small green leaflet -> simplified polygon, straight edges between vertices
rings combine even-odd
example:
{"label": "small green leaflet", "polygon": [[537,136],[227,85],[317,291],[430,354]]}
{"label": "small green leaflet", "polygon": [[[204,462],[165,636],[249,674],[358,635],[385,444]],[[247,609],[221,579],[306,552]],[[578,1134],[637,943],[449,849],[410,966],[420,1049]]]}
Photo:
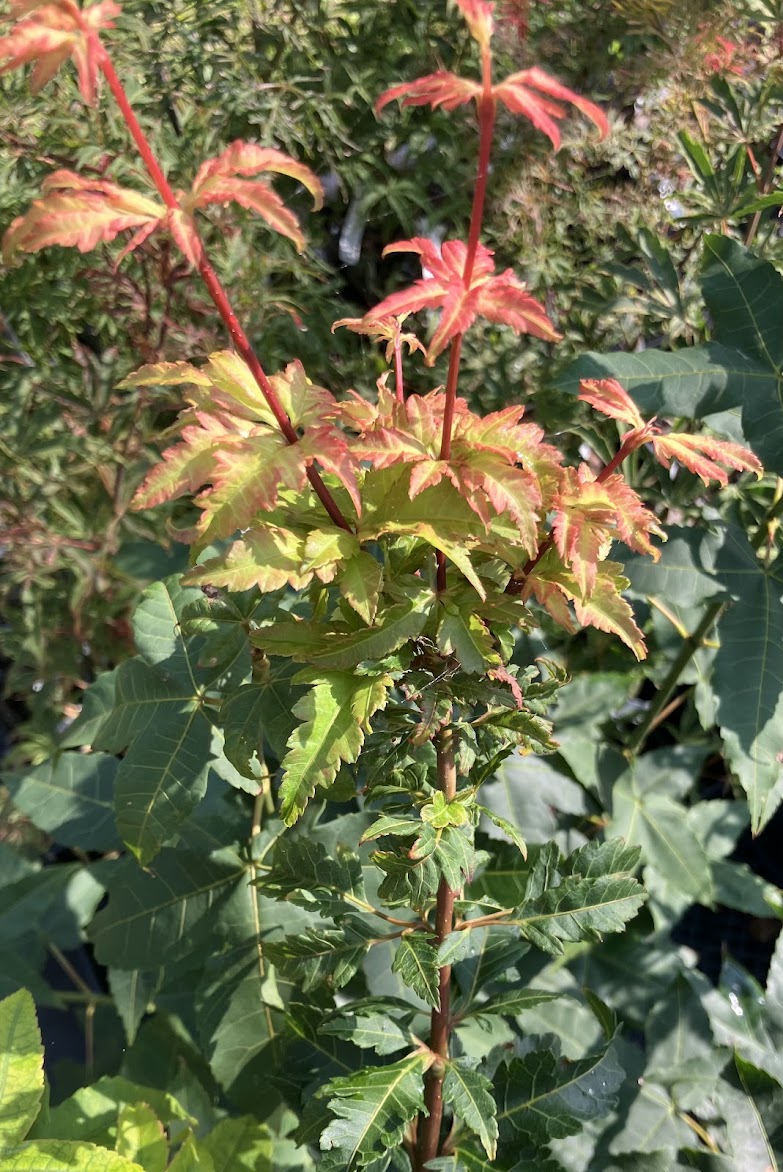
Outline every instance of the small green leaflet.
{"label": "small green leaflet", "polygon": [[538,1005],[555,1000],[564,995],[560,993],[534,989],[517,989],[492,995],[488,1000],[473,1005],[459,1016],[461,1021],[470,1017],[493,1016],[514,1016]]}
{"label": "small green leaflet", "polygon": [[320,1145],[323,1152],[334,1154],[332,1159],[326,1158],[321,1165],[323,1169],[332,1168],[351,1172],[385,1156],[401,1143],[406,1126],[420,1110],[423,1096],[423,1075],[432,1058],[423,1054],[414,1054],[396,1063],[378,1068],[367,1068],[351,1075],[333,1080],[321,1093],[331,1096],[327,1105],[335,1118],[321,1136]]}
{"label": "small green leaflet", "polygon": [[282,818],[290,826],[300,817],[317,786],[328,787],[333,783],[342,762],[351,763],[357,759],[372,715],[386,704],[391,677],[356,677],[348,673],[332,672],[320,677],[311,689],[295,706],[294,713],[302,722],[288,739],[289,751],[282,763],[283,779],[280,790]]}
{"label": "small green leaflet", "polygon": [[436,1008],[440,1006],[438,954],[437,950],[422,933],[411,932],[403,936],[398,947],[392,966],[392,971],[399,974],[405,984],[411,988],[428,1004]]}
{"label": "small green leaflet", "polygon": [[447,655],[455,654],[464,672],[482,674],[487,671],[488,667],[500,664],[500,657],[494,646],[492,635],[479,616],[471,612],[469,607],[458,608],[455,604],[445,603],[444,613],[438,628],[437,640],[440,650]]}
{"label": "small green leaflet", "polygon": [[342,851],[338,858],[330,857],[322,843],[303,836],[291,836],[283,835],[276,844],[272,868],[263,878],[260,885],[264,891],[311,909],[315,902],[322,915],[337,918],[350,910],[349,904],[365,903],[365,893],[362,866],[357,855]]}
{"label": "small green leaflet", "polygon": [[458,1059],[447,1064],[443,1088],[443,1102],[451,1106],[457,1118],[478,1136],[489,1158],[494,1159],[497,1147],[498,1129],[496,1118],[496,1104],[491,1092],[492,1085],[489,1079],[475,1068],[474,1060]]}
{"label": "small green leaflet", "polygon": [[360,966],[364,956],[374,940],[374,931],[357,917],[350,917],[334,928],[310,928],[300,936],[287,936],[284,940],[265,944],[265,952],[274,963],[280,965],[285,973],[300,984],[305,993],[326,982],[333,988],[341,988],[349,982]]}

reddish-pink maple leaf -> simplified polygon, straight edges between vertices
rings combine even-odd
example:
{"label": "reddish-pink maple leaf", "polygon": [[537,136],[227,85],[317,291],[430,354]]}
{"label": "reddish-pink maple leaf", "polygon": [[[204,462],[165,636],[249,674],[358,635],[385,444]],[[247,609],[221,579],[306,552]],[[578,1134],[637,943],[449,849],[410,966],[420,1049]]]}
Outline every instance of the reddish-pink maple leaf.
{"label": "reddish-pink maple leaf", "polygon": [[260,215],[276,231],[293,240],[299,252],[305,248],[305,242],[297,218],[284,204],[280,197],[265,180],[256,177],[262,172],[274,172],[287,175],[301,182],[313,194],[316,210],[322,206],[323,192],[320,182],[310,169],[277,149],[237,140],[218,156],[205,162],[198,171],[191,192],[181,198],[182,209],[187,213],[210,204],[226,204],[232,201]]}
{"label": "reddish-pink maple leaf", "polygon": [[760,462],[752,452],[738,444],[701,434],[673,433],[663,434],[655,418],[646,423],[632,399],[616,379],[582,380],[578,398],[589,403],[603,414],[632,425],[632,429],[622,436],[622,448],[626,454],[651,441],[657,460],[667,469],[673,459],[699,476],[707,486],[713,480],[725,487],[729,476],[721,464],[733,470],[754,472],[760,476],[763,470]]}
{"label": "reddish-pink maple leaf", "polygon": [[[524,115],[539,130],[549,138],[555,149],[559,149],[561,138],[558,124],[567,116],[566,104],[574,106],[597,127],[602,138],[609,134],[609,121],[599,106],[577,94],[538,67],[532,67],[511,75],[491,89],[492,101],[503,103],[512,113]],[[480,100],[484,92],[481,85],[447,71],[438,72],[390,88],[378,97],[375,108],[377,114],[391,101],[400,99],[402,106],[441,106],[450,111],[472,100]]]}
{"label": "reddish-pink maple leaf", "polygon": [[456,4],[462,12],[469,27],[471,34],[483,48],[487,47],[493,32],[493,15],[495,4],[489,0],[456,0]]}
{"label": "reddish-pink maple leaf", "polygon": [[137,229],[123,254],[139,246],[166,217],[167,209],[148,196],[105,180],[84,178],[70,171],[60,169],[44,180],[42,197],[34,202],[26,214],[14,220],[4,235],[3,252],[6,261],[17,252],[34,252],[53,244],[76,247],[82,252],[90,251],[100,243],[112,241],[120,232],[129,229]]}
{"label": "reddish-pink maple leaf", "polygon": [[95,105],[99,59],[102,49],[97,34],[100,30],[113,27],[114,19],[120,12],[120,7],[112,0],[104,0],[82,10],[74,0],[50,0],[44,3],[33,0],[11,0],[9,19],[17,21],[9,32],[0,39],[0,74],[28,64],[34,64],[31,82],[32,92],[38,92],[55,75],[61,64],[72,57],[77,67],[80,92],[86,103]]}
{"label": "reddish-pink maple leaf", "polygon": [[554,328],[542,305],[528,293],[511,269],[499,274],[495,273],[492,251],[479,244],[469,286],[465,284],[463,276],[467,252],[466,245],[459,241],[445,241],[440,250],[430,239],[417,237],[387,246],[383,253],[412,252],[421,255],[423,265],[429,274],[409,288],[390,295],[365,316],[365,321],[426,309],[442,308],[442,317],[427,350],[427,364],[431,365],[453,337],[465,331],[479,315],[489,320],[510,326],[516,333],[529,333],[549,341],[557,340],[560,336]]}

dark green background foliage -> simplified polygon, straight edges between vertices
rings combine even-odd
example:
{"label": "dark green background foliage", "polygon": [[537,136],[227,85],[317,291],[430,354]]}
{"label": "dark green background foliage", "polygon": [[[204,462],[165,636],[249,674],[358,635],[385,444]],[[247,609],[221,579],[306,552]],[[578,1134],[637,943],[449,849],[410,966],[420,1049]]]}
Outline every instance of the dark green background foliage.
{"label": "dark green background foliage", "polygon": [[[509,24],[501,43],[502,67],[540,63],[610,106],[614,134],[602,145],[574,127],[567,149],[552,159],[528,130],[502,122],[490,191],[489,246],[524,275],[566,337],[556,349],[484,325],[466,343],[464,393],[488,409],[519,400],[574,455],[586,440],[609,458],[619,435],[575,400],[579,377],[619,377],[643,410],[675,425],[695,420],[753,448],[768,469],[763,481],[710,492],[681,468],[670,476],[637,451],[626,472],[671,534],[658,564],[627,555],[630,595],[651,649],[643,665],[600,631],[567,637],[546,620],[517,639],[515,664],[546,656],[572,677],[554,700],[531,691],[528,729],[540,745],[553,721],[556,752],[513,756],[485,767],[462,747],[483,807],[470,898],[516,909],[513,926],[453,934],[456,1034],[444,1092],[458,1124],[452,1153],[431,1166],[451,1172],[493,1167],[578,1172],[764,1171],[783,1162],[783,969],[781,873],[760,854],[780,828],[783,662],[781,536],[783,283],[774,146],[783,84],[777,63],[781,16],[772,0],[726,5],[598,1],[532,6],[527,46]],[[292,831],[252,794],[283,757],[301,690],[284,659],[262,660],[247,634],[266,604],[255,592],[212,599],[177,585],[187,552],[167,538],[165,508],[136,515],[127,506],[180,406],[173,393],[117,391],[116,382],[144,361],[201,357],[226,343],[211,308],[168,244],[156,237],[114,271],[112,248],[86,255],[53,248],[0,273],[0,501],[3,650],[9,661],[5,723],[16,723],[0,828],[0,997],[0,1048],[29,1059],[25,1100],[0,1140],[0,1171],[26,1167],[56,1141],[104,1147],[78,1157],[110,1172],[206,1169],[341,1168],[357,1125],[356,1090],[377,1107],[359,1163],[376,1171],[409,1167],[397,1144],[420,1099],[422,1071],[410,1046],[427,1032],[439,958],[422,932],[397,939],[367,908],[415,903],[428,884],[388,858],[380,893],[364,785],[426,776],[432,764],[400,743],[392,723],[368,741],[361,766],[340,771],[334,803],[316,800]],[[330,328],[418,273],[379,255],[389,241],[427,231],[463,234],[469,217],[475,147],[472,116],[415,110],[377,120],[370,105],[387,85],[443,67],[473,69],[470,39],[443,3],[127,2],[114,40],[117,67],[174,183],[186,186],[200,161],[241,136],[282,147],[314,168],[327,186],[326,208],[314,217],[293,183],[280,185],[304,220],[311,247],[302,255],[236,211],[212,213],[206,241],[269,370],[299,354],[314,382],[371,395],[384,366],[366,340]],[[115,113],[86,111],[67,70],[37,99],[17,73],[0,79],[0,222],[25,210],[52,166],[78,167],[144,185]],[[39,1043],[23,986],[32,991],[47,1029],[78,1027],[69,1060],[47,1053],[52,1098],[40,1108]],[[687,929],[697,907],[741,927],[719,964]],[[714,73],[707,58],[720,33],[739,43],[739,72]],[[460,828],[447,827],[434,867],[462,874]],[[430,389],[433,376],[412,360],[411,389]],[[521,833],[530,848],[526,862],[510,839]],[[324,1126],[333,1148],[317,1152]]]}

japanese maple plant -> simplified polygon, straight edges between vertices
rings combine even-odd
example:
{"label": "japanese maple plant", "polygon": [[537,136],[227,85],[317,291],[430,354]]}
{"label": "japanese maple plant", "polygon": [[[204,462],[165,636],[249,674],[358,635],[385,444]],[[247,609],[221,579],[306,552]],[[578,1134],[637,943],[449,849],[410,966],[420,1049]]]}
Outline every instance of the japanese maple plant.
{"label": "japanese maple plant", "polygon": [[[173,441],[136,492],[136,509],[192,496],[174,533],[193,550],[189,572],[148,588],[135,618],[138,655],[115,670],[110,691],[100,680],[63,746],[121,755],[114,786],[117,828],[128,850],[154,877],[157,858],[187,835],[212,778],[252,796],[252,827],[239,882],[254,900],[259,1040],[270,1082],[299,1116],[298,1142],[318,1151],[319,1169],[450,1169],[546,1167],[548,1145],[610,1110],[624,1075],[613,1053],[611,1015],[595,1003],[607,1043],[576,1063],[518,1034],[477,1057],[469,1041],[473,1023],[509,1019],[558,995],[523,983],[515,968],[532,948],[556,956],[571,944],[621,930],[645,899],[635,876],[638,851],[599,833],[566,858],[553,842],[526,853],[525,830],[483,806],[481,786],[511,753],[545,753],[556,748],[545,710],[566,677],[553,660],[521,666],[514,661],[516,635],[536,627],[542,608],[567,632],[588,624],[618,636],[640,660],[646,655],[612,543],[655,558],[660,523],[621,474],[626,457],[645,444],[666,468],[673,459],[705,480],[726,483],[729,470],[760,471],[757,458],[737,444],[664,430],[613,380],[585,381],[579,398],[627,427],[612,460],[571,465],[518,403],[481,417],[458,394],[464,334],[479,317],[556,344],[559,336],[543,307],[510,268],[500,272],[481,236],[497,108],[524,116],[559,149],[559,125],[570,105],[607,133],[604,113],[535,66],[496,82],[493,76],[493,3],[456,0],[478,48],[480,79],[442,72],[402,83],[378,98],[378,114],[390,103],[476,111],[479,153],[467,240],[415,237],[385,249],[420,256],[424,275],[359,318],[335,322],[384,343],[388,368],[371,399],[314,386],[299,361],[268,375],[242,329],[201,241],[196,213],[233,200],[303,247],[299,223],[267,180],[270,172],[292,177],[321,199],[317,176],[272,146],[238,141],[202,165],[189,192],[173,191],[136,117],[102,39],[120,12],[112,0],[81,9],[73,0],[11,0],[11,25],[0,43],[4,70],[32,63],[35,89],[73,58],[85,102],[95,104],[103,75],[148,172],[153,187],[143,191],[61,169],[46,180],[42,197],[5,232],[5,258],[56,244],[90,250],[131,230],[118,261],[156,232],[168,232],[202,279],[233,344],[197,365],[182,361],[144,367],[124,380],[125,388],[181,387],[184,406]],[[447,382],[423,394],[406,394],[402,357],[429,365],[448,350]],[[338,1053],[340,1074],[319,1080],[317,1064],[298,1083],[294,1050],[306,1034],[315,1052]],[[405,319],[424,310],[437,322],[427,345]],[[366,965],[375,954],[385,979],[367,983]]]}

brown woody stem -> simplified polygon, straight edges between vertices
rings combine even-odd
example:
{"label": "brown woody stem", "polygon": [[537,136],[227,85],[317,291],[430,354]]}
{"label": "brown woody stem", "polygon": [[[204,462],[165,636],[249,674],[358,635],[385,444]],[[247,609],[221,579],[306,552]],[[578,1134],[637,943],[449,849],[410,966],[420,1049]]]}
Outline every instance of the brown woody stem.
{"label": "brown woody stem", "polygon": [[[297,443],[299,438],[235,314],[227,295],[202,246],[198,270],[210,296],[227,329],[238,352],[249,368],[287,441],[292,445]],[[95,36],[99,49],[97,55],[100,67],[119,108],[128,130],[151,177],[165,205],[172,211],[179,209],[179,202],[160,166],[149,142],[137,119],[108,53]],[[344,530],[350,530],[350,526],[317,471],[311,467],[307,467],[307,478],[333,523]]]}
{"label": "brown woody stem", "polygon": [[[430,1048],[441,1060],[433,1065],[427,1075],[425,1086],[425,1105],[427,1114],[420,1116],[418,1130],[419,1138],[417,1167],[422,1170],[439,1152],[443,1112],[443,1084],[445,1072],[443,1063],[448,1059],[450,1034],[452,1026],[450,1002],[451,982],[451,965],[445,965],[439,969],[439,1007],[432,1010]],[[439,786],[447,801],[453,800],[457,790],[457,776],[452,729],[446,728],[436,735],[435,742]],[[438,891],[435,915],[435,945],[439,947],[453,929],[456,893],[450,890],[442,879]]]}

